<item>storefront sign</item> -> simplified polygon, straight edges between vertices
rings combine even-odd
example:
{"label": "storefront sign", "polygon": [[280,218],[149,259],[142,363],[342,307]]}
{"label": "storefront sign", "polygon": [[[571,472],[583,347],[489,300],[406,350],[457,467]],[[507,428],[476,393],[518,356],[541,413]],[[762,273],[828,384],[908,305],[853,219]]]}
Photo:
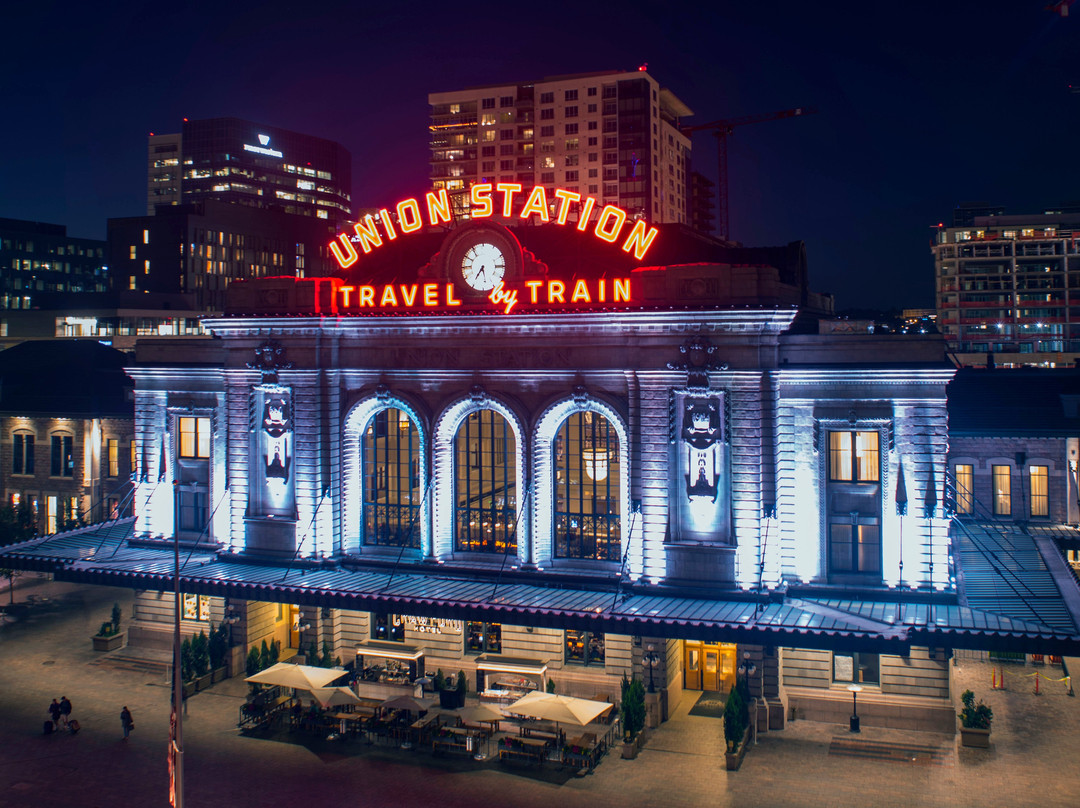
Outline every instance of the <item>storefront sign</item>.
{"label": "storefront sign", "polygon": [[[525,201],[515,216],[523,220],[533,219],[546,223],[552,221],[551,212],[555,212],[554,222],[559,225],[569,224],[571,212],[577,212],[576,230],[583,232],[592,231],[594,236],[606,242],[615,243],[622,239],[621,249],[639,260],[643,259],[656,237],[658,231],[640,219],[629,225],[627,212],[614,205],[604,205],[592,222],[597,200],[569,190],[557,189],[552,193],[558,202],[549,202],[544,186],[533,187],[526,196],[520,183],[485,183],[472,186],[470,190],[470,218],[475,219],[488,218],[498,213],[505,218],[512,218],[519,198]],[[329,246],[341,268],[349,268],[360,258],[353,244],[354,239],[364,254],[400,236],[421,230],[427,224],[434,226],[452,223],[451,204],[446,190],[426,193],[424,199],[425,220],[419,200],[412,198],[399,202],[395,209],[396,217],[385,207],[374,216],[369,214],[354,225],[355,238],[341,234]]]}
{"label": "storefront sign", "polygon": [[460,636],[463,632],[463,625],[462,621],[448,619],[408,616],[403,616],[402,620],[406,629],[420,634],[453,635]]}

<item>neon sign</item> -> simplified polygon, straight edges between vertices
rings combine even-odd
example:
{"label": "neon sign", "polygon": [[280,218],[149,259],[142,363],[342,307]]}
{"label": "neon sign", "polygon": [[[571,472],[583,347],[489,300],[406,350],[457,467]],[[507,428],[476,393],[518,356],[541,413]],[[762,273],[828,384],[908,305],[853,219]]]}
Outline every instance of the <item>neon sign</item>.
{"label": "neon sign", "polygon": [[[545,223],[552,221],[551,210],[555,209],[554,223],[567,226],[572,211],[577,210],[577,221],[572,225],[580,232],[592,230],[594,237],[613,244],[622,239],[621,249],[641,261],[657,236],[657,229],[640,219],[628,226],[629,215],[620,208],[610,204],[602,207],[592,222],[597,200],[566,189],[557,189],[552,193],[557,201],[549,204],[546,188],[536,185],[529,192],[517,215],[522,220],[533,218]],[[426,223],[433,227],[441,223],[450,224],[452,219],[450,202],[446,190],[425,193],[423,210],[417,198],[406,199],[395,205],[396,220],[388,208],[380,209],[376,215],[369,214],[354,225],[355,238],[364,255],[401,235],[419,231]],[[488,218],[498,213],[505,218],[514,218],[515,197],[525,194],[521,183],[485,183],[472,186],[470,190],[470,216],[474,219]],[[344,270],[358,261],[359,255],[349,236],[340,234],[330,245],[330,251]]]}

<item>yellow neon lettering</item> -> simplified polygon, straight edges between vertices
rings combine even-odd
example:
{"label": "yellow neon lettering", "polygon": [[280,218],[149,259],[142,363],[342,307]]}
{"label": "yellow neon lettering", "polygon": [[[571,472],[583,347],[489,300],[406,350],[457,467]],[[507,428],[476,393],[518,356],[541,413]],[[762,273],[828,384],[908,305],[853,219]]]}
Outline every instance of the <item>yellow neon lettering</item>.
{"label": "yellow neon lettering", "polygon": [[362,221],[358,221],[354,226],[354,230],[359,238],[362,250],[366,254],[370,253],[372,247],[376,247],[381,246],[382,240],[376,228],[373,218],[369,214]]}
{"label": "yellow neon lettering", "polygon": [[373,286],[365,286],[367,285],[359,287],[359,298],[358,305],[361,307],[375,307],[374,298],[375,290]]}
{"label": "yellow neon lettering", "polygon": [[542,221],[548,222],[549,218],[545,190],[544,186],[535,186],[529,196],[525,205],[520,214],[520,219],[526,219],[530,215],[534,213],[538,213]]}
{"label": "yellow neon lettering", "polygon": [[630,278],[623,279],[613,279],[614,302],[630,302]]}
{"label": "yellow neon lettering", "polygon": [[[595,230],[595,235],[606,242],[613,243],[617,238],[618,234],[626,220],[626,213],[614,205],[607,205],[603,209],[598,220]],[[607,224],[612,221],[615,225],[612,227]]]}
{"label": "yellow neon lettering", "polygon": [[598,302],[605,303],[606,295],[606,279],[601,278],[598,283]]}
{"label": "yellow neon lettering", "polygon": [[[358,254],[348,238],[342,233],[338,238],[330,243],[330,249],[332,254],[342,268],[347,268],[353,264],[358,260]],[[339,245],[339,240],[344,249],[343,251]]]}
{"label": "yellow neon lettering", "polygon": [[397,307],[398,303],[395,295],[393,285],[385,285],[383,291],[379,305],[383,307],[388,306]]}
{"label": "yellow neon lettering", "polygon": [[410,286],[402,285],[400,287],[401,294],[406,306],[413,306],[417,296],[418,288],[416,284]]}
{"label": "yellow neon lettering", "polygon": [[438,284],[434,283],[427,283],[423,285],[423,305],[426,307],[433,307],[438,305],[437,295],[438,289]]}
{"label": "yellow neon lettering", "polygon": [[572,303],[580,301],[583,301],[587,303],[592,302],[588,291],[586,282],[583,280],[577,280],[574,289],[571,299]]}
{"label": "yellow neon lettering", "polygon": [[379,217],[381,220],[388,239],[393,241],[398,237],[392,221],[389,211],[386,209],[381,209],[379,212]]}
{"label": "yellow neon lettering", "polygon": [[342,306],[346,308],[350,305],[350,293],[356,288],[352,286],[342,286],[339,291],[341,292],[342,296]]}
{"label": "yellow neon lettering", "polygon": [[596,200],[588,196],[584,202],[580,216],[577,225],[577,230],[584,232],[587,228],[590,217]]}
{"label": "yellow neon lettering", "polygon": [[410,233],[419,230],[422,226],[422,220],[418,204],[416,200],[411,198],[400,202],[397,206],[397,210],[398,218],[402,233]]}
{"label": "yellow neon lettering", "polygon": [[495,305],[504,305],[504,314],[509,314],[517,303],[517,290],[505,290],[503,282],[499,281],[488,296],[490,301]]}
{"label": "yellow neon lettering", "polygon": [[512,200],[514,193],[522,191],[522,185],[519,183],[498,183],[496,186],[496,191],[503,194],[503,217],[510,218],[512,214]]}
{"label": "yellow neon lettering", "polygon": [[560,202],[556,220],[558,224],[563,225],[567,222],[571,202],[579,201],[581,198],[580,194],[562,189],[557,189],[553,192]]}
{"label": "yellow neon lettering", "polygon": [[445,189],[441,189],[437,194],[430,192],[426,192],[426,200],[430,224],[434,227],[440,220],[451,223],[451,211],[447,193]]}
{"label": "yellow neon lettering", "polygon": [[543,281],[535,280],[525,281],[525,286],[529,288],[530,298],[531,303],[536,304],[538,300],[538,290],[543,285]]}
{"label": "yellow neon lettering", "polygon": [[639,220],[635,224],[626,241],[622,246],[622,250],[629,253],[633,249],[635,258],[639,260],[643,258],[657,234],[657,228],[647,228],[645,220]]}
{"label": "yellow neon lettering", "polygon": [[461,300],[454,297],[453,283],[446,283],[446,306],[461,306]]}
{"label": "yellow neon lettering", "polygon": [[493,206],[491,198],[492,185],[488,183],[473,185],[470,190],[471,214],[472,218],[482,218],[491,217],[493,210]]}
{"label": "yellow neon lettering", "polygon": [[565,303],[564,297],[565,285],[562,281],[550,280],[547,285],[547,291],[548,303],[556,302]]}

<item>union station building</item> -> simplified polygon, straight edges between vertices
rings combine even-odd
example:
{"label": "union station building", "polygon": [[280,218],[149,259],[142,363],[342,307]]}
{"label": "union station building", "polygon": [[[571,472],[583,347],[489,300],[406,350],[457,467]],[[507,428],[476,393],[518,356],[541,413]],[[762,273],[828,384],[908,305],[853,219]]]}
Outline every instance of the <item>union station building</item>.
{"label": "union station building", "polygon": [[[464,669],[473,692],[498,701],[554,681],[559,693],[617,698],[624,674],[656,684],[655,721],[694,691],[727,691],[741,668],[764,705],[758,726],[779,730],[790,717],[846,722],[855,683],[863,723],[953,732],[950,661],[961,650],[1076,654],[1080,597],[1062,558],[1048,555],[1023,573],[1031,587],[999,586],[973,607],[964,582],[994,588],[1003,550],[1026,540],[1017,525],[979,523],[957,512],[946,461],[949,433],[945,390],[954,373],[938,335],[875,335],[833,319],[830,298],[809,291],[803,247],[740,249],[698,235],[679,225],[649,226],[608,211],[577,210],[578,216],[525,218],[534,195],[523,194],[492,215],[445,223],[434,211],[421,228],[409,207],[371,217],[334,243],[342,272],[327,279],[268,278],[230,284],[225,315],[203,322],[212,339],[147,342],[127,371],[135,382],[135,516],[6,548],[3,563],[52,572],[59,578],[136,589],[130,644],[171,644],[174,547],[178,545],[185,634],[228,620],[239,658],[264,640],[278,639],[288,654],[326,643],[343,664],[380,659],[407,679]],[[1004,531],[1014,538],[986,553],[982,537]]]}

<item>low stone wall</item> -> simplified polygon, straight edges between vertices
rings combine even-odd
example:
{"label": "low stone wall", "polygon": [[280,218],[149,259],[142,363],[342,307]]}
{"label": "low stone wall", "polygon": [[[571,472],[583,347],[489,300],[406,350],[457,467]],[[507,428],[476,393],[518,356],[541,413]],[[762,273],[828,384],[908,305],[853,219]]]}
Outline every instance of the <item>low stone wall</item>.
{"label": "low stone wall", "polygon": [[[956,732],[956,714],[949,700],[887,694],[865,690],[858,694],[858,715],[863,726],[877,726],[896,729],[936,732],[952,735]],[[852,712],[852,694],[845,689],[829,690],[808,688],[788,687],[786,691],[789,709],[794,709],[797,720],[806,720],[847,725]]]}

